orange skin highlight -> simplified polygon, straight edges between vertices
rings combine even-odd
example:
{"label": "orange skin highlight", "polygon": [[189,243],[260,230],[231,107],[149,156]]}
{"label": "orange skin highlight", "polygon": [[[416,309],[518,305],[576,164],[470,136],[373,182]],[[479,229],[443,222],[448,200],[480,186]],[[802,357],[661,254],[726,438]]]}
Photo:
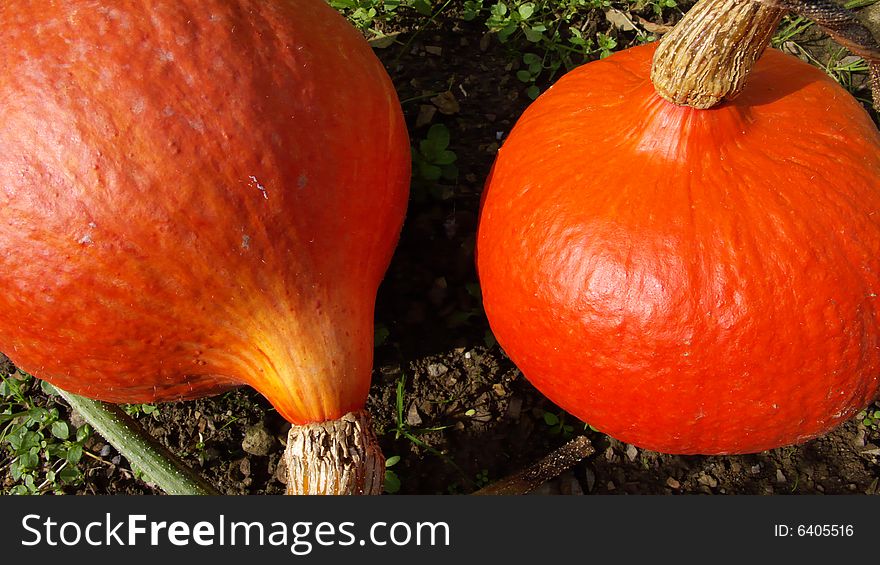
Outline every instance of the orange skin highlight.
{"label": "orange skin highlight", "polygon": [[114,402],[148,402],[196,398],[248,383],[267,397],[285,418],[296,424],[334,419],[364,406],[372,364],[374,296],[396,245],[407,202],[410,171],[409,143],[399,103],[387,74],[362,37],[322,0],[187,0],[61,1],[11,0],[0,4],[0,283],[0,348],[21,368],[74,393]]}
{"label": "orange skin highlight", "polygon": [[775,50],[766,51],[739,98],[708,111],[674,106],[656,96],[649,78],[653,45],[630,49],[570,72],[527,109],[503,145],[485,189],[477,242],[477,264],[488,318],[499,343],[534,385],[565,410],[618,439],[648,449],[685,455],[757,452],[814,438],[849,418],[878,395],[880,364],[880,135],[867,114],[850,95],[819,70]]}

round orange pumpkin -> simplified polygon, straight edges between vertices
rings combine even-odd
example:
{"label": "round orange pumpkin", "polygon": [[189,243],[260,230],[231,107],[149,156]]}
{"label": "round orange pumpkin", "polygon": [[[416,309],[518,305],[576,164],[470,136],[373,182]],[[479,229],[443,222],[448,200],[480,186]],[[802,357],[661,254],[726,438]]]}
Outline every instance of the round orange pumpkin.
{"label": "round orange pumpkin", "polygon": [[707,111],[671,104],[657,96],[650,79],[653,45],[633,48],[569,72],[527,109],[504,143],[485,188],[477,245],[477,262],[487,315],[499,343],[534,385],[562,408],[618,439],[660,452],[713,454],[755,452],[816,437],[854,414],[878,395],[880,365],[880,135],[867,114],[851,96],[819,70],[776,50],[766,51],[739,97]]}
{"label": "round orange pumpkin", "polygon": [[386,72],[360,34],[322,0],[174,0],[66,1],[8,0],[0,5],[0,306],[0,349],[23,369],[72,392],[113,402],[146,402],[194,398],[248,383],[265,395],[285,418],[295,423],[328,421],[363,407],[371,378],[374,296],[396,243],[407,203],[410,160],[408,138],[397,97]]}

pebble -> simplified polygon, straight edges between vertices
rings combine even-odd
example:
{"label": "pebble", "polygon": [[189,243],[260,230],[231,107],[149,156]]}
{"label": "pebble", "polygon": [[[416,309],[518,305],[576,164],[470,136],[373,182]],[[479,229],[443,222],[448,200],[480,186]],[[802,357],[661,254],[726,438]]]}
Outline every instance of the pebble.
{"label": "pebble", "polygon": [[608,481],[606,485],[606,489],[609,491],[613,491],[616,490],[616,486],[612,481]]}
{"label": "pebble", "polygon": [[638,455],[638,449],[634,445],[630,444],[626,448],[625,453],[629,461],[635,461]]}
{"label": "pebble", "polygon": [[674,489],[678,489],[682,486],[681,485],[679,481],[672,477],[668,477],[666,481],[667,486]]}
{"label": "pebble", "polygon": [[105,444],[101,449],[99,453],[100,457],[107,457],[111,454],[112,450],[111,446],[109,444]]}
{"label": "pebble", "polygon": [[712,488],[718,487],[718,482],[716,478],[709,475],[705,473],[700,473],[698,478],[698,482],[702,485]]}
{"label": "pebble", "polygon": [[424,48],[426,52],[433,55],[440,56],[442,55],[442,47],[438,46],[425,46]]}
{"label": "pebble", "polygon": [[759,474],[761,470],[761,464],[757,464],[750,467],[750,473],[753,474]]}
{"label": "pebble", "polygon": [[406,423],[410,426],[416,426],[421,425],[423,421],[420,415],[415,403],[412,403],[409,408],[407,412],[406,419]]}
{"label": "pebble", "polygon": [[864,447],[866,443],[866,430],[863,428],[859,428],[854,439],[853,440],[853,444],[857,447]]}
{"label": "pebble", "polygon": [[872,443],[868,443],[863,450],[860,451],[860,454],[866,456],[880,456],[880,447]]}
{"label": "pebble", "polygon": [[438,377],[448,372],[448,367],[441,363],[433,363],[428,365],[427,369],[429,377]]}
{"label": "pebble", "polygon": [[269,432],[263,422],[261,422],[250,427],[245,431],[244,438],[242,442],[242,449],[249,454],[260,456],[266,456],[273,450],[276,440]]}
{"label": "pebble", "polygon": [[777,469],[776,472],[776,482],[779,483],[784,483],[787,481],[786,477],[782,471],[781,469]]}
{"label": "pebble", "polygon": [[504,397],[507,393],[507,391],[504,386],[500,383],[495,383],[493,386],[493,390],[496,395],[500,397]]}

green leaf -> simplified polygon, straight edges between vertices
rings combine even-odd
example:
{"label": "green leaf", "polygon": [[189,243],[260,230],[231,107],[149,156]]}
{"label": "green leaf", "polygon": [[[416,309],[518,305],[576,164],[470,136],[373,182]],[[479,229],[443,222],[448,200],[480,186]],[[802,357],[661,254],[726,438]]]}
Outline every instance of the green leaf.
{"label": "green leaf", "polygon": [[19,455],[19,463],[23,469],[33,469],[37,467],[39,460],[38,451],[34,450],[29,451]]}
{"label": "green leaf", "polygon": [[526,20],[532,16],[534,12],[534,4],[530,2],[522,4],[518,7],[518,12],[522,20]]}
{"label": "green leaf", "polygon": [[426,0],[414,0],[412,6],[418,13],[424,16],[431,16],[433,11],[430,3]]}
{"label": "green leaf", "polygon": [[516,77],[522,82],[527,83],[532,81],[532,74],[527,70],[520,70],[516,72]]}
{"label": "green leaf", "polygon": [[498,31],[498,35],[499,41],[503,43],[507,41],[511,35],[519,29],[519,26],[515,23],[510,23]]}
{"label": "green leaf", "polygon": [[81,443],[87,439],[92,435],[92,431],[91,427],[87,422],[77,429],[76,436],[76,442]]}
{"label": "green leaf", "polygon": [[50,396],[57,396],[58,394],[55,388],[52,384],[44,380],[40,381],[41,390],[46,394]]}
{"label": "green leaf", "polygon": [[526,93],[529,98],[533,100],[537,99],[537,98],[540,94],[540,90],[537,86],[533,85],[526,89]]}
{"label": "green leaf", "polygon": [[401,458],[399,455],[395,455],[386,459],[385,464],[385,468],[389,468],[395,465],[399,462]]}
{"label": "green leaf", "polygon": [[450,133],[444,124],[433,124],[429,130],[427,136],[427,140],[438,150],[444,150],[448,147],[450,140]]}
{"label": "green leaf", "polygon": [[71,482],[77,479],[81,476],[79,470],[74,466],[69,465],[59,471],[57,475],[60,480],[65,483]]}
{"label": "green leaf", "polygon": [[430,181],[435,181],[440,179],[442,173],[441,168],[427,163],[420,163],[420,174],[423,179]]}
{"label": "green leaf", "polygon": [[523,30],[526,38],[529,42],[536,43],[540,42],[544,38],[543,31],[537,30],[533,28],[524,28]]}
{"label": "green leaf", "polygon": [[385,491],[390,494],[398,493],[401,487],[401,482],[396,473],[390,470],[385,470]]}
{"label": "green leaf", "polygon": [[67,423],[63,421],[54,421],[51,427],[51,431],[52,435],[59,439],[64,440],[68,439],[69,433],[69,429]]}
{"label": "green leaf", "polygon": [[557,415],[549,411],[545,411],[543,415],[544,422],[549,426],[555,426],[559,424],[559,419]]}
{"label": "green leaf", "polygon": [[457,158],[456,154],[454,152],[447,150],[442,150],[437,156],[433,164],[440,165],[449,165],[455,162]]}
{"label": "green leaf", "polygon": [[82,445],[78,444],[72,444],[68,450],[66,458],[69,462],[74,464],[78,463],[81,459],[83,455],[83,449]]}
{"label": "green leaf", "polygon": [[534,64],[541,64],[542,58],[538,55],[534,53],[525,53],[522,58],[522,59],[525,64],[530,66]]}

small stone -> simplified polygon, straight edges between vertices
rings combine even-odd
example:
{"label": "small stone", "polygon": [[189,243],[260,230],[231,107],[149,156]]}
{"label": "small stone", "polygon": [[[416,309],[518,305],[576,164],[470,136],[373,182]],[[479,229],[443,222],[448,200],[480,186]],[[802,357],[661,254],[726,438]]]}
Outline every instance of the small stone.
{"label": "small stone", "polygon": [[251,473],[251,466],[249,458],[241,458],[239,465],[239,469],[241,473],[244,477],[249,477]]}
{"label": "small stone", "polygon": [[412,403],[409,408],[407,412],[406,419],[406,423],[410,426],[417,426],[422,424],[422,419],[415,403]]}
{"label": "small stone", "polygon": [[853,440],[853,445],[857,447],[864,447],[866,443],[866,431],[864,428],[860,427],[857,431],[855,436]]}
{"label": "small stone", "polygon": [[427,369],[429,377],[438,377],[448,372],[448,367],[441,363],[433,363],[428,365]]}
{"label": "small stone", "polygon": [[438,56],[442,56],[442,47],[438,46],[425,46],[424,48],[426,52],[432,55]]}
{"label": "small stone", "polygon": [[262,456],[268,455],[274,447],[276,439],[269,433],[263,421],[257,424],[248,428],[245,432],[244,438],[242,442],[242,450],[253,455]]}
{"label": "small stone", "polygon": [[507,391],[504,386],[500,383],[495,383],[492,388],[495,394],[500,397],[503,397],[507,395]]}
{"label": "small stone", "polygon": [[488,50],[491,36],[488,32],[482,36],[480,40],[479,45],[480,50],[484,52]]}
{"label": "small stone", "polygon": [[781,469],[777,469],[776,474],[776,482],[779,483],[784,483],[787,481],[786,477],[782,471]]}
{"label": "small stone", "polygon": [[112,453],[112,449],[110,445],[108,444],[104,444],[101,448],[99,454],[102,457],[107,457]]}
{"label": "small stone", "polygon": [[712,476],[705,473],[701,473],[698,477],[698,483],[699,483],[710,488],[714,488],[718,486],[718,482],[716,478]]}
{"label": "small stone", "polygon": [[880,456],[880,447],[872,443],[867,443],[864,449],[860,451],[860,454],[864,456],[871,456],[876,457]]}
{"label": "small stone", "polygon": [[613,447],[609,447],[605,450],[604,455],[605,457],[608,462],[613,462],[614,458],[615,460],[615,455]]}
{"label": "small stone", "polygon": [[628,460],[632,462],[637,458],[638,454],[638,449],[634,445],[628,444],[625,451]]}
{"label": "small stone", "polygon": [[608,481],[606,485],[606,488],[609,492],[612,491],[616,490],[616,486],[612,481]]}
{"label": "small stone", "polygon": [[761,464],[757,464],[750,467],[750,473],[753,474],[759,474],[761,470]]}
{"label": "small stone", "polygon": [[454,94],[449,90],[431,98],[430,100],[438,109],[443,115],[452,115],[457,114],[460,110],[460,106]]}
{"label": "small stone", "polygon": [[425,126],[431,123],[437,112],[437,107],[433,105],[424,104],[419,106],[419,112],[417,116],[415,126],[418,128]]}
{"label": "small stone", "polygon": [[678,489],[682,486],[681,485],[679,481],[672,477],[668,477],[666,481],[667,486],[668,486],[673,489]]}

